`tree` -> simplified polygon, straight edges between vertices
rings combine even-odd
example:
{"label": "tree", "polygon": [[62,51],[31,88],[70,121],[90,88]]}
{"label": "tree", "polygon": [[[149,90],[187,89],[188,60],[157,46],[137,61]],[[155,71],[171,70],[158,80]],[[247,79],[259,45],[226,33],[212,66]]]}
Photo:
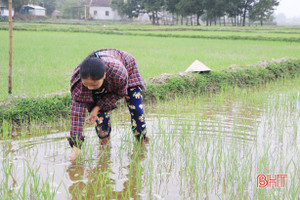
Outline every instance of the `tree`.
{"label": "tree", "polygon": [[203,4],[206,16],[206,26],[211,25],[211,22],[214,20],[216,20],[216,8],[217,0],[203,0]]}
{"label": "tree", "polygon": [[166,9],[172,13],[175,14],[179,13],[178,12],[178,10],[176,6],[180,1],[181,0],[167,0],[166,3]]}
{"label": "tree", "polygon": [[197,18],[197,25],[200,25],[199,18],[200,20],[200,16],[204,14],[204,4],[203,6],[204,1],[202,0],[194,0],[193,7],[193,13],[196,14]]}
{"label": "tree", "polygon": [[112,0],[111,5],[112,8],[117,9],[120,14],[120,15],[127,16],[130,18],[137,17],[141,8],[140,3],[141,5],[141,1],[139,0],[126,0],[128,1],[120,0]]}
{"label": "tree", "polygon": [[176,14],[177,16],[177,25],[178,23],[178,19],[179,11],[176,6],[179,2],[181,0],[170,0],[166,1],[166,10],[168,11],[174,15]]}
{"label": "tree", "polygon": [[189,15],[193,14],[193,0],[181,0],[175,5],[177,6],[175,6],[181,16],[185,17]]}
{"label": "tree", "polygon": [[[29,0],[13,0],[13,1],[12,5],[15,12],[19,12],[21,9],[23,5],[27,5],[29,2]],[[8,0],[3,0],[3,4],[4,2],[7,6],[8,4]]]}
{"label": "tree", "polygon": [[241,25],[245,26],[246,19],[246,15],[249,10],[251,10],[255,1],[256,0],[242,0],[244,5],[243,8],[243,24]]}
{"label": "tree", "polygon": [[279,5],[279,2],[276,0],[259,0],[259,1],[254,3],[253,7],[250,11],[249,18],[253,21],[260,21],[262,27],[263,24],[263,21],[270,19],[274,11],[275,7]]}
{"label": "tree", "polygon": [[148,12],[152,12],[152,24],[159,24],[158,12],[161,11],[161,10],[165,4],[164,0],[142,0],[142,7],[143,5]]}
{"label": "tree", "polygon": [[197,25],[201,25],[200,24],[199,20],[201,15],[204,13],[203,0],[180,0],[175,6],[179,13],[183,16],[187,16],[195,14],[197,17]]}
{"label": "tree", "polygon": [[[216,1],[215,10],[215,17],[218,18],[222,18],[220,17],[225,16],[226,10],[226,2],[227,4],[226,0],[218,0]],[[220,23],[221,25],[221,21],[220,19]]]}
{"label": "tree", "polygon": [[82,13],[83,12],[81,8],[82,4],[77,0],[64,0],[59,3],[62,14],[62,17],[65,18],[74,18],[74,16],[78,16],[75,18],[80,18],[80,16]]}
{"label": "tree", "polygon": [[236,23],[236,17],[242,14],[243,13],[243,9],[244,5],[242,0],[226,0],[225,7],[225,11],[227,15],[231,18],[234,18],[235,20],[235,25]]}
{"label": "tree", "polygon": [[45,8],[46,9],[46,13],[49,17],[51,15],[56,8],[56,0],[39,0],[39,5]]}

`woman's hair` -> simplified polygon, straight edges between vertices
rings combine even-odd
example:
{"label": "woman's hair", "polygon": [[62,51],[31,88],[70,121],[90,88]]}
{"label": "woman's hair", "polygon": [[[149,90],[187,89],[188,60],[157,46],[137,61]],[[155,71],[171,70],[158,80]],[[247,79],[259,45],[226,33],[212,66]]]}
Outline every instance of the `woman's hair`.
{"label": "woman's hair", "polygon": [[106,67],[104,63],[98,58],[93,56],[88,56],[81,64],[79,72],[80,74],[81,79],[85,79],[98,80],[104,77],[104,75],[106,71]]}

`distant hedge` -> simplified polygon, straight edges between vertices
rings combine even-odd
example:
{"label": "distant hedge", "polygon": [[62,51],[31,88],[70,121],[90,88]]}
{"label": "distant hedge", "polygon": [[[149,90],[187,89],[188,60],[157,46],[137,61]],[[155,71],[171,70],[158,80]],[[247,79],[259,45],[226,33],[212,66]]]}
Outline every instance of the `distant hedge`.
{"label": "distant hedge", "polygon": [[[292,60],[274,64],[270,64],[265,68],[258,66],[251,66],[240,69],[231,69],[203,74],[191,74],[183,77],[175,75],[171,77],[163,84],[156,84],[147,82],[147,90],[143,92],[145,102],[160,99],[165,100],[176,95],[187,94],[200,95],[205,93],[216,92],[223,88],[228,86],[245,87],[249,87],[266,83],[285,77],[286,78],[295,78],[300,77],[300,60]],[[15,99],[8,105],[3,104],[0,108],[0,126],[4,120],[14,123],[29,122],[32,120],[44,122],[50,120],[54,121],[59,117],[70,118],[70,94],[66,94],[63,96],[59,96],[40,98],[23,98]]]}

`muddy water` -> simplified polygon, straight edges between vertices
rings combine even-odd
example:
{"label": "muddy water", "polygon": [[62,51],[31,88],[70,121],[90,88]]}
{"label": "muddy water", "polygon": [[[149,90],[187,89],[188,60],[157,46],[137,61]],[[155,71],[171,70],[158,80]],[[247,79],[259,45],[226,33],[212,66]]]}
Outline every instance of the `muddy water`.
{"label": "muddy water", "polygon": [[[201,199],[258,198],[262,190],[256,187],[256,178],[259,173],[274,174],[284,173],[290,176],[284,189],[275,195],[288,196],[287,191],[293,187],[292,176],[297,176],[297,164],[293,166],[289,164],[292,159],[294,163],[299,161],[300,135],[300,124],[299,115],[300,111],[299,96],[299,91],[285,92],[265,94],[254,94],[253,99],[226,96],[222,97],[207,97],[188,103],[171,102],[167,103],[161,103],[153,109],[147,109],[147,127],[150,140],[149,144],[140,144],[135,141],[130,132],[130,125],[127,110],[120,110],[113,112],[113,129],[110,141],[106,144],[100,144],[93,127],[85,129],[86,142],[83,148],[83,158],[77,162],[69,162],[68,157],[71,151],[66,139],[70,133],[52,129],[51,134],[23,139],[9,139],[0,142],[2,163],[0,176],[3,184],[8,188],[11,193],[20,194],[24,186],[26,192],[25,199],[34,199],[34,195],[29,186],[36,184],[41,191],[46,182],[49,187],[49,191],[55,193],[54,199],[179,199]],[[262,101],[255,95],[264,96]],[[6,170],[7,166],[11,166],[11,170]],[[2,171],[10,171],[7,175]],[[273,190],[269,189],[267,193]]]}

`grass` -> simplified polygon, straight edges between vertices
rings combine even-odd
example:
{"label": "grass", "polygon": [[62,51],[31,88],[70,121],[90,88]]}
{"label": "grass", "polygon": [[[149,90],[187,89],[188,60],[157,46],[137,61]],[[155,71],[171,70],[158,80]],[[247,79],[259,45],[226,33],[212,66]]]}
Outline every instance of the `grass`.
{"label": "grass", "polygon": [[[216,71],[224,69],[233,64],[245,65],[249,64],[253,64],[261,60],[266,60],[277,59],[283,57],[299,58],[300,51],[298,43],[267,41],[222,40],[213,39],[169,38],[117,35],[111,35],[92,33],[38,32],[16,32],[14,34],[13,75],[13,96],[35,96],[57,92],[64,92],[69,90],[69,81],[73,68],[79,64],[88,54],[94,50],[102,48],[117,48],[128,52],[135,56],[141,73],[144,78],[147,78],[159,75],[163,73],[176,73],[184,71],[194,60],[198,59],[212,69]],[[0,44],[0,67],[3,72],[0,76],[1,100],[7,99],[8,53],[8,32],[4,31],[0,31],[0,37],[6,41]]]}

